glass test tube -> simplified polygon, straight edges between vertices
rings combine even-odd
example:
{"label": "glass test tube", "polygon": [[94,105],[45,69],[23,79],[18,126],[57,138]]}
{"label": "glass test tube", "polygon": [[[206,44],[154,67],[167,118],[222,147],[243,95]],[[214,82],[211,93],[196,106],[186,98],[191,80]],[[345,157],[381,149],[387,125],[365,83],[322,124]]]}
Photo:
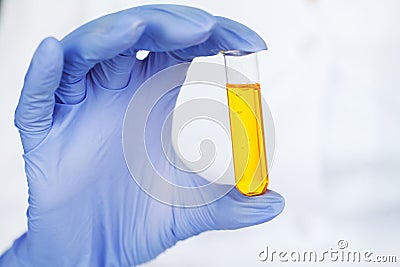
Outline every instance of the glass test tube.
{"label": "glass test tube", "polygon": [[268,173],[264,135],[263,120],[260,87],[258,72],[258,62],[256,53],[242,55],[244,54],[240,51],[235,50],[233,51],[223,51],[225,65],[227,84],[226,83],[229,111],[231,137],[234,165],[235,181],[237,189],[243,194],[247,196],[254,196],[263,194],[267,190],[268,180]]}

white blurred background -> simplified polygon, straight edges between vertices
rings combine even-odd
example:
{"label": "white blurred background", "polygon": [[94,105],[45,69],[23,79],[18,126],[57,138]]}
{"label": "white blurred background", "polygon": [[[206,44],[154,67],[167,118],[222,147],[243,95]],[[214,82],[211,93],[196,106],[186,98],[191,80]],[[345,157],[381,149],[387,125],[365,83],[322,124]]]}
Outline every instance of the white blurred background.
{"label": "white blurred background", "polygon": [[[257,31],[267,42],[270,51],[259,59],[262,89],[274,116],[277,142],[277,153],[270,177],[270,187],[286,197],[286,208],[282,215],[263,225],[235,231],[209,232],[179,243],[151,262],[143,265],[147,267],[166,266],[266,266],[268,262],[260,262],[256,256],[266,245],[275,250],[324,250],[335,247],[339,239],[347,240],[351,249],[368,250],[384,255],[396,255],[400,262],[400,238],[400,120],[400,0],[267,0],[225,1],[178,0],[156,2],[192,5],[201,8],[213,14],[225,16],[243,23]],[[114,0],[73,0],[63,1],[41,0],[3,0],[0,18],[0,253],[11,245],[14,239],[26,231],[27,188],[19,136],[13,125],[13,117],[25,73],[34,50],[43,38],[50,35],[60,38],[81,24],[99,16],[122,9],[156,1]],[[295,263],[296,267],[310,264]],[[347,264],[335,263],[340,266]]]}

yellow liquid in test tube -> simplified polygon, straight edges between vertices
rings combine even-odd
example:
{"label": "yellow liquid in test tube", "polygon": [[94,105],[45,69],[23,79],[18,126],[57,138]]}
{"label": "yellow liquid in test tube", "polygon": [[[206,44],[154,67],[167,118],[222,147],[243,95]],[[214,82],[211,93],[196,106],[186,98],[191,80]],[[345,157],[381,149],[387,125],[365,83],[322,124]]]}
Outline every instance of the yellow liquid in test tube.
{"label": "yellow liquid in test tube", "polygon": [[227,83],[227,89],[231,134],[233,155],[236,187],[243,194],[249,196],[261,195],[267,190],[268,182],[268,174],[262,115],[261,96],[259,83],[249,84],[231,84]]}

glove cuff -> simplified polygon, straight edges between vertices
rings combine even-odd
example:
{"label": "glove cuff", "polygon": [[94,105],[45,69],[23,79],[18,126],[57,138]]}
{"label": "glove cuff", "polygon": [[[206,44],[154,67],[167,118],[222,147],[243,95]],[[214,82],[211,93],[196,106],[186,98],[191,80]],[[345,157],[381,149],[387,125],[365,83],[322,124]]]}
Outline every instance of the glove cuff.
{"label": "glove cuff", "polygon": [[0,267],[32,267],[29,260],[27,250],[27,244],[26,240],[27,236],[27,233],[24,233],[23,235],[16,240],[13,244],[11,248],[10,248],[1,255],[0,256]]}

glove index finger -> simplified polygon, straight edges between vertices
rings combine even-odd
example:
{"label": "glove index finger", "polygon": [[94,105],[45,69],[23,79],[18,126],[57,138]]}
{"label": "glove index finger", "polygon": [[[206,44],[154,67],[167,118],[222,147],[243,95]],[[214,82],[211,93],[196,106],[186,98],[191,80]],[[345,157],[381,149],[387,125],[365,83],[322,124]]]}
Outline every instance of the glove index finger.
{"label": "glove index finger", "polygon": [[206,41],[210,36],[215,23],[215,17],[199,9],[180,5],[147,5],[129,9],[105,16],[90,22],[80,27],[68,35],[61,41],[63,46],[65,60],[64,71],[60,88],[57,92],[57,96],[60,101],[66,103],[76,103],[81,101],[85,95],[84,77],[94,65],[105,60],[113,58],[130,48],[136,49],[149,50],[154,52],[169,51],[186,48]]}
{"label": "glove index finger", "polygon": [[264,40],[256,32],[244,25],[228,18],[216,16],[216,24],[209,39],[200,44],[184,49],[173,51],[177,57],[188,60],[201,56],[209,56],[218,54],[220,51],[235,50],[239,50],[244,54],[258,52],[263,50],[267,50],[267,46]]}

